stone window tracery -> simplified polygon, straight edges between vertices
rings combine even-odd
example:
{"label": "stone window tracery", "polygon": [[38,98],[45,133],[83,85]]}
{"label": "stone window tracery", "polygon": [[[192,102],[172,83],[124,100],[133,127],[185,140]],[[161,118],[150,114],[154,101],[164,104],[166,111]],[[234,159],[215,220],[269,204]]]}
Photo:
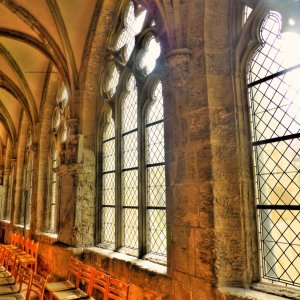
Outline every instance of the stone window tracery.
{"label": "stone window tracery", "polygon": [[100,245],[132,255],[148,258],[166,263],[166,218],[164,128],[162,84],[159,78],[159,65],[162,49],[157,36],[158,28],[149,9],[130,0],[124,8],[119,19],[119,24],[111,41],[110,54],[110,59],[107,63],[102,82],[102,96],[112,107],[106,115],[106,122],[102,128],[101,147],[102,152],[101,175],[101,238]]}
{"label": "stone window tracery", "polygon": [[261,275],[263,279],[273,282],[286,285],[300,287],[300,275],[299,271],[300,259],[300,237],[299,233],[300,223],[300,179],[299,175],[300,159],[300,107],[299,103],[300,97],[300,54],[300,35],[295,31],[291,32],[287,26],[282,31],[283,21],[282,15],[278,11],[270,10],[259,25],[259,31],[261,44],[252,56],[248,66],[248,94],[250,110],[255,178],[256,204],[258,215],[259,238],[261,262]]}

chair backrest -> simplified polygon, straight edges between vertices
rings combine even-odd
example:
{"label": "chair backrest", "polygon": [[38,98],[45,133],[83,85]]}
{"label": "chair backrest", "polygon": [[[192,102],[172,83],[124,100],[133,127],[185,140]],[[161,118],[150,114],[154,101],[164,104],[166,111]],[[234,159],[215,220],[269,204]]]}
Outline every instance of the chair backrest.
{"label": "chair backrest", "polygon": [[68,269],[67,279],[72,282],[75,283],[76,287],[79,287],[80,279],[79,274],[80,276],[80,272],[82,265],[82,263],[78,260],[72,257],[71,258],[69,262]]}
{"label": "chair backrest", "polygon": [[[92,278],[90,286],[88,293],[89,297],[93,297],[93,294],[98,292],[99,294],[99,290],[101,292],[103,299],[106,299],[109,286],[110,276],[101,271],[95,269],[92,275]],[[98,298],[96,297],[95,297],[96,299]]]}
{"label": "chair backrest", "polygon": [[30,241],[29,244],[29,253],[33,258],[37,259],[38,249],[39,246],[39,242]]}
{"label": "chair backrest", "polygon": [[27,267],[24,267],[20,265],[18,265],[17,269],[17,273],[19,273],[15,275],[19,283],[19,293],[22,293],[23,289],[22,288],[24,283],[25,285],[25,289],[23,290],[27,289],[28,292],[28,290],[32,280],[33,273],[34,273],[32,269]]}
{"label": "chair backrest", "polygon": [[27,290],[26,299],[30,299],[32,293],[38,296],[40,300],[44,299],[44,295],[45,287],[47,280],[48,279],[43,277],[43,276],[36,274],[32,272],[32,277],[29,285]]}
{"label": "chair backrest", "polygon": [[15,233],[14,233],[12,234],[11,235],[11,245],[18,246],[19,246],[19,243],[20,235],[19,235]]}
{"label": "chair backrest", "polygon": [[25,243],[25,239],[23,235],[20,235],[18,243],[18,247],[22,250],[24,250]]}
{"label": "chair backrest", "polygon": [[129,284],[126,283],[118,279],[110,277],[109,285],[107,299],[120,300],[127,300],[128,298]]}
{"label": "chair backrest", "polygon": [[91,285],[93,274],[95,270],[94,268],[88,265],[82,263],[81,265],[79,277],[80,284],[80,288],[84,291],[88,293],[89,290]]}

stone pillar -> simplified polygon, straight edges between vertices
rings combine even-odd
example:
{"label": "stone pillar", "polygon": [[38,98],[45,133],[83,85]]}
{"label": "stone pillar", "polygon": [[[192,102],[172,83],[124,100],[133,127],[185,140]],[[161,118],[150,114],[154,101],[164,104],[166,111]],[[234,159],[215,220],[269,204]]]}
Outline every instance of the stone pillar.
{"label": "stone pillar", "polygon": [[[170,235],[170,266],[174,283],[172,294],[172,299],[188,299],[192,297],[196,299],[212,299],[213,287],[215,281],[214,272],[214,235],[212,189],[211,184],[211,155],[209,125],[209,114],[207,100],[207,95],[204,72],[198,65],[203,62],[194,61],[191,49],[174,49],[167,56],[167,68],[169,76],[164,84],[165,108],[165,127],[167,182],[167,199],[168,223]],[[205,298],[201,293],[199,286],[205,291]],[[198,81],[199,76],[204,78]]]}
{"label": "stone pillar", "polygon": [[73,247],[93,245],[94,223],[95,189],[95,162],[94,153],[86,149],[82,150],[82,142],[83,136],[77,133],[78,123],[78,119],[69,119],[67,123],[68,125],[68,137],[60,153],[60,166],[56,169],[59,180],[59,189],[58,200],[59,204],[58,213],[58,240]]}
{"label": "stone pillar", "polygon": [[[31,197],[31,201],[32,205],[31,204],[30,219],[30,234],[34,234],[36,230],[37,224],[36,219],[37,221],[37,200],[38,202],[37,196],[38,182],[39,166],[38,151],[39,149],[38,144],[32,144],[30,147],[30,155],[32,159],[32,172],[31,195],[28,195]],[[28,197],[28,206],[30,201]]]}
{"label": "stone pillar", "polygon": [[[16,184],[16,170],[17,160],[14,158],[10,160],[10,164],[11,166],[10,171],[11,181],[9,179],[9,183],[8,184],[12,186],[7,190],[11,189],[11,198],[9,194],[7,195],[8,197],[8,201],[11,201],[10,206],[10,213],[11,227],[12,227],[15,220],[14,219],[15,202]],[[8,204],[9,206],[9,203]]]}

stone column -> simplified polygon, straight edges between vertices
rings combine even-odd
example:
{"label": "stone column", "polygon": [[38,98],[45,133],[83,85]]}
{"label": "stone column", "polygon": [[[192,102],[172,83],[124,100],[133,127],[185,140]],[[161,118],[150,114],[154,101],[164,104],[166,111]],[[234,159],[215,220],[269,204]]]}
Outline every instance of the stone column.
{"label": "stone column", "polygon": [[56,169],[59,180],[59,187],[58,200],[59,204],[58,213],[58,240],[73,247],[92,245],[94,233],[94,214],[93,214],[95,202],[95,162],[94,155],[87,149],[83,150],[82,145],[83,136],[78,134],[77,130],[78,126],[78,119],[68,119],[68,137],[60,154],[60,166]]}
{"label": "stone column", "polygon": [[34,234],[37,228],[37,221],[36,223],[37,217],[37,200],[38,202],[37,195],[38,183],[39,165],[39,161],[38,156],[39,148],[38,144],[32,144],[30,147],[30,155],[32,158],[32,176],[31,191],[31,195],[28,195],[32,198],[30,200],[28,197],[28,206],[31,200],[31,204],[30,219],[30,230],[31,234]]}
{"label": "stone column", "polygon": [[[11,181],[9,180],[8,186],[11,185],[11,198],[9,194],[7,196],[8,201],[11,201],[10,206],[10,214],[9,214],[11,222],[11,229],[13,225],[15,220],[14,219],[15,202],[16,184],[16,170],[17,160],[14,158],[10,160],[10,164],[11,166],[10,171]],[[9,206],[9,203],[8,204]]]}

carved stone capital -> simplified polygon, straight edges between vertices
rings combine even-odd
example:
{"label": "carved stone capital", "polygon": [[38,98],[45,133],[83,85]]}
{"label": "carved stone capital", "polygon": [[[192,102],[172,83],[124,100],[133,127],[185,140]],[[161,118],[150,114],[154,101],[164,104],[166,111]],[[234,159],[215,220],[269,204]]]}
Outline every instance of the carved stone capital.
{"label": "carved stone capital", "polygon": [[166,63],[166,67],[168,71],[169,77],[169,83],[168,81],[169,88],[179,88],[186,87],[189,81],[189,64],[191,60],[191,55],[192,53],[190,49],[184,48],[180,48],[182,49],[175,49],[168,53],[167,56]]}

